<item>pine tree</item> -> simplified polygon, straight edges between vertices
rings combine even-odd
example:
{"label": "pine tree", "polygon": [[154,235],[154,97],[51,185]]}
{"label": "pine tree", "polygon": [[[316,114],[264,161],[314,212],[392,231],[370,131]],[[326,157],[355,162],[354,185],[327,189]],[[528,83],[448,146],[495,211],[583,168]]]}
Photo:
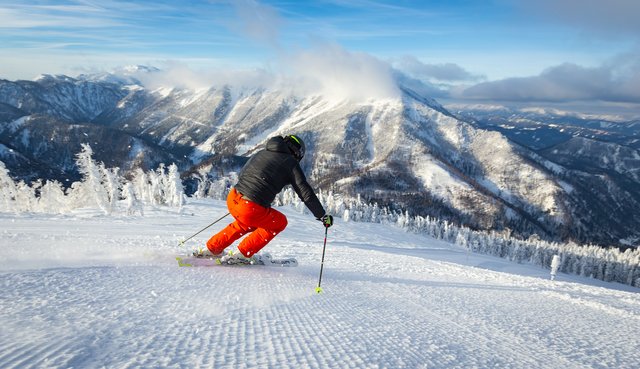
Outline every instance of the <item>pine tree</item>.
{"label": "pine tree", "polygon": [[164,203],[163,180],[164,174],[164,170],[165,166],[161,163],[156,171],[150,171],[148,174],[150,184],[151,184],[150,191],[151,205],[160,205]]}
{"label": "pine tree", "polygon": [[343,213],[343,214],[342,218],[344,222],[348,222],[352,219],[350,217],[350,213],[349,209],[345,209]]}
{"label": "pine tree", "polygon": [[102,177],[102,181],[107,195],[108,213],[112,213],[116,208],[117,202],[120,197],[120,188],[122,187],[121,182],[123,181],[118,174],[119,168],[106,168],[103,162],[99,166]]}
{"label": "pine tree", "polygon": [[0,160],[0,211],[4,211],[9,212],[16,211],[16,185],[12,178],[10,177],[9,172],[6,168],[5,164]]}
{"label": "pine tree", "polygon": [[192,196],[193,197],[198,199],[206,197],[207,189],[209,185],[209,181],[205,178],[197,178],[198,181],[198,185],[196,190]]}
{"label": "pine tree", "polygon": [[78,195],[77,199],[88,204],[92,202],[90,199],[106,214],[110,214],[111,211],[109,197],[103,182],[103,177],[99,166],[92,160],[93,152],[89,144],[82,144],[82,151],[76,155],[76,163],[83,178],[82,182],[75,189]]}
{"label": "pine tree", "polygon": [[67,198],[61,184],[56,181],[47,181],[40,189],[40,195],[38,201],[38,210],[45,213],[63,213],[67,211],[69,206]]}
{"label": "pine tree", "polygon": [[165,190],[164,191],[167,197],[166,201],[168,205],[181,208],[184,204],[184,189],[177,166],[174,164],[169,165],[169,171],[166,180]]}
{"label": "pine tree", "polygon": [[137,199],[144,203],[151,203],[150,182],[147,174],[140,167],[135,170],[134,176],[132,180],[133,189]]}
{"label": "pine tree", "polygon": [[20,181],[16,186],[15,196],[15,200],[17,207],[17,211],[22,212],[31,212],[36,210],[37,199],[35,193],[35,188],[29,185],[23,181]]}
{"label": "pine tree", "polygon": [[137,212],[139,212],[141,216],[144,216],[143,206],[137,198],[135,192],[133,184],[128,182],[123,185],[122,190],[122,197],[125,201],[126,205],[126,211],[125,209],[127,215],[133,215]]}

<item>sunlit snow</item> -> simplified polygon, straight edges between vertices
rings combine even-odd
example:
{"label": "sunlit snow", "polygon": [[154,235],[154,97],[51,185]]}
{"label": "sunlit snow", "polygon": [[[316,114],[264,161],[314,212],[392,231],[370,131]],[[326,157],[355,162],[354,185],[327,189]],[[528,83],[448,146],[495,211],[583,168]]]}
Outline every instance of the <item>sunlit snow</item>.
{"label": "sunlit snow", "polygon": [[181,209],[146,206],[143,216],[106,215],[95,209],[76,210],[66,215],[0,214],[0,367],[5,368],[420,368],[584,368],[589,367],[640,368],[640,296],[637,288],[559,273],[553,282],[547,269],[470,253],[463,248],[387,225],[337,221],[328,233],[322,295],[313,293],[318,281],[324,230],[318,221],[289,207],[280,208],[289,218],[289,227],[264,250],[277,257],[297,257],[300,266],[288,268],[254,266],[179,268],[173,257],[201,244],[225,224],[219,223],[182,247],[179,242],[227,212],[223,201],[192,200]]}

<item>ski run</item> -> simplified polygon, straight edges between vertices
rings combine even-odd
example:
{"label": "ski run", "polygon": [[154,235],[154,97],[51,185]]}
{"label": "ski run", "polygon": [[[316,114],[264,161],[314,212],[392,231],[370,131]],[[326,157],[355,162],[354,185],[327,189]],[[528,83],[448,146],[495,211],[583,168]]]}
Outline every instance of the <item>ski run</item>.
{"label": "ski run", "polygon": [[144,216],[106,215],[98,209],[79,209],[65,215],[0,213],[0,368],[525,368],[640,368],[640,296],[638,288],[560,273],[551,282],[548,269],[472,253],[460,247],[420,235],[409,233],[390,225],[338,221],[329,229],[321,294],[316,294],[325,228],[309,214],[301,214],[291,207],[280,207],[289,219],[289,227],[263,250],[279,258],[296,257],[298,267],[242,266],[179,268],[175,258],[203,245],[209,236],[227,224],[227,218],[181,246],[179,242],[227,212],[223,201],[191,200],[180,209],[146,206]]}

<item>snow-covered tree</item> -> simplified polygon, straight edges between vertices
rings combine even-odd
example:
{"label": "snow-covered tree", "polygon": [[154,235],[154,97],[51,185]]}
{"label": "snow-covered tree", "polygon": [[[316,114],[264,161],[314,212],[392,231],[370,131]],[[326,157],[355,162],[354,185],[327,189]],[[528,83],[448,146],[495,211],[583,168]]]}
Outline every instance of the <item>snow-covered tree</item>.
{"label": "snow-covered tree", "polygon": [[555,256],[554,254],[551,264],[551,270],[550,274],[551,276],[551,280],[554,280],[556,276],[560,266],[560,256],[556,254]]}
{"label": "snow-covered tree", "polygon": [[135,192],[133,184],[128,182],[123,185],[122,192],[122,197],[125,202],[126,206],[126,211],[125,209],[127,215],[133,215],[137,212],[139,212],[141,216],[144,216],[143,206],[137,198]]}
{"label": "snow-covered tree", "polygon": [[109,195],[103,181],[103,175],[99,165],[96,164],[92,158],[93,152],[89,144],[82,144],[82,151],[76,155],[76,162],[79,171],[83,177],[82,182],[77,185],[73,190],[75,195],[75,199],[81,203],[85,201],[88,205],[93,202],[96,205],[106,214],[110,214],[112,210],[110,204]]}
{"label": "snow-covered tree", "polygon": [[17,210],[21,212],[31,212],[36,211],[37,200],[36,195],[36,187],[41,183],[36,182],[35,186],[31,186],[24,182],[25,181],[20,181],[15,188],[15,201]]}
{"label": "snow-covered tree", "polygon": [[59,182],[55,181],[47,181],[40,189],[40,193],[38,201],[38,211],[46,213],[61,213],[66,211],[69,206],[65,192]]}
{"label": "snow-covered tree", "polygon": [[206,178],[197,178],[198,184],[196,191],[192,194],[192,197],[200,199],[201,198],[205,198],[206,196],[208,185],[209,184]]}
{"label": "snow-covered tree", "polygon": [[343,213],[343,214],[342,218],[344,222],[349,222],[351,220],[350,215],[349,209],[345,209]]}
{"label": "snow-covered tree", "polygon": [[144,203],[151,203],[150,182],[147,174],[142,168],[137,168],[134,173],[132,181],[133,189],[136,196],[138,200]]}
{"label": "snow-covered tree", "polygon": [[164,203],[164,197],[163,182],[164,170],[165,166],[161,163],[156,171],[151,171],[147,173],[149,178],[150,186],[149,191],[151,203],[153,205],[160,205]]}
{"label": "snow-covered tree", "polygon": [[181,208],[185,204],[184,197],[184,189],[177,166],[175,164],[171,164],[168,169],[168,173],[164,181],[164,193],[166,197],[165,201],[168,205]]}
{"label": "snow-covered tree", "polygon": [[119,168],[106,168],[103,162],[99,165],[102,178],[102,182],[106,192],[107,196],[108,212],[111,213],[115,210],[117,203],[119,199],[122,185],[121,183],[122,181],[118,174]]}
{"label": "snow-covered tree", "polygon": [[6,168],[5,164],[0,160],[0,211],[11,212],[16,210],[16,191],[17,193],[16,185],[13,179],[10,177],[9,172]]}

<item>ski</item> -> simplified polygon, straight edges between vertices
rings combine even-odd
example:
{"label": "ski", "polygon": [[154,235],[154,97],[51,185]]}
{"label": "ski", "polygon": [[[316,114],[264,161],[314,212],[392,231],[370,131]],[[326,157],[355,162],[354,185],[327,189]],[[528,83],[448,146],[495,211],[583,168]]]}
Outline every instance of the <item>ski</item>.
{"label": "ski", "polygon": [[256,255],[253,258],[241,261],[237,260],[226,260],[225,258],[215,257],[178,256],[176,258],[179,267],[201,267],[224,266],[250,266],[254,265],[288,267],[294,267],[298,264],[296,258],[273,258],[269,256],[263,256]]}

